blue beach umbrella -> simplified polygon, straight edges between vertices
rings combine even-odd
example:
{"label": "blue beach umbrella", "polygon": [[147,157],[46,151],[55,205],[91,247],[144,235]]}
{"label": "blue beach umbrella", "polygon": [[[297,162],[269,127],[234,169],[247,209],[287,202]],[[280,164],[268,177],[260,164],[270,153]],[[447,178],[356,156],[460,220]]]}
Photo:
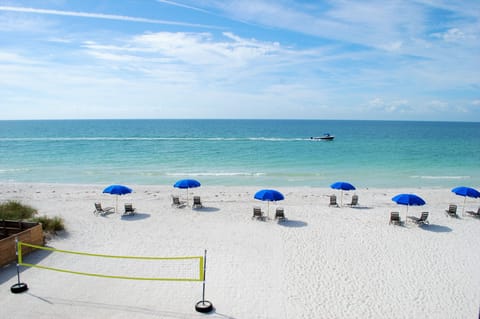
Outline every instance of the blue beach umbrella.
{"label": "blue beach umbrella", "polygon": [[126,186],[122,185],[115,184],[107,187],[103,190],[103,193],[109,193],[107,194],[117,195],[116,200],[116,211],[118,211],[118,196],[127,194],[132,193],[132,189]]}
{"label": "blue beach umbrella", "polygon": [[422,198],[417,195],[413,194],[398,194],[392,198],[392,202],[393,201],[400,205],[406,205],[407,207],[407,215],[409,206],[422,206],[426,204],[426,203]]}
{"label": "blue beach umbrella", "polygon": [[267,201],[267,218],[269,215],[269,202],[272,201],[277,201],[284,200],[284,196],[283,194],[276,190],[268,189],[264,189],[255,193],[254,198],[255,199],[263,201]]}
{"label": "blue beach umbrella", "polygon": [[460,187],[453,188],[452,191],[454,193],[457,195],[462,196],[464,197],[464,201],[462,209],[462,214],[463,216],[465,206],[466,198],[467,197],[475,198],[479,198],[480,196],[480,192],[473,188],[464,186],[458,186]]}
{"label": "blue beach umbrella", "polygon": [[356,188],[351,184],[347,182],[343,182],[339,181],[332,184],[329,186],[333,189],[337,189],[341,190],[341,205],[343,205],[343,191],[346,190],[355,190]]}
{"label": "blue beach umbrella", "polygon": [[187,191],[187,204],[188,202],[188,189],[190,188],[194,188],[202,186],[200,185],[202,184],[198,181],[193,179],[183,179],[178,181],[173,185],[175,188],[186,189]]}

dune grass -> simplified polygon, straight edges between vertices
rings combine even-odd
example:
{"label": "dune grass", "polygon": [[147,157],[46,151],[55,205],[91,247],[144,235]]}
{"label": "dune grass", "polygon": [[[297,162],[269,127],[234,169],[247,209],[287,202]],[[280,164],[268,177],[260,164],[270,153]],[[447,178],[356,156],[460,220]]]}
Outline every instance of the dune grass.
{"label": "dune grass", "polygon": [[52,234],[65,229],[64,222],[62,218],[57,216],[51,217],[43,216],[37,217],[38,211],[34,208],[28,205],[23,204],[17,201],[11,200],[0,204],[0,220],[4,219],[7,220],[17,220],[38,222],[42,224],[44,232]]}

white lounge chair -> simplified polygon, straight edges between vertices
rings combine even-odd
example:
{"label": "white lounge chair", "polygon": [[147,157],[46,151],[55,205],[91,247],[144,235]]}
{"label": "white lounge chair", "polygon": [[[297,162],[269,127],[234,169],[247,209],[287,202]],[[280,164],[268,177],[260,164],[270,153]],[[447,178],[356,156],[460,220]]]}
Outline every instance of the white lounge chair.
{"label": "white lounge chair", "polygon": [[203,205],[202,205],[200,196],[194,196],[193,199],[193,203],[192,208],[203,208]]}
{"label": "white lounge chair", "polygon": [[262,220],[262,221],[266,219],[265,215],[263,213],[260,208],[260,207],[255,206],[253,209],[253,214],[252,219]]}
{"label": "white lounge chair", "polygon": [[278,222],[282,222],[286,220],[285,214],[284,213],[284,209],[281,207],[277,207],[276,210],[274,219],[278,221]]}
{"label": "white lounge chair", "polygon": [[98,215],[102,215],[102,216],[116,212],[114,207],[108,207],[102,208],[102,207],[101,203],[95,203],[95,209],[93,212],[94,214],[98,216]]}
{"label": "white lounge chair", "polygon": [[358,204],[358,195],[353,195],[351,201],[351,203],[345,204],[352,207],[354,206],[357,206]]}
{"label": "white lounge chair", "polygon": [[428,220],[429,212],[422,212],[420,217],[410,216],[406,217],[409,219],[413,222],[419,225],[424,225],[429,224]]}
{"label": "white lounge chair", "polygon": [[333,206],[338,207],[340,206],[338,205],[336,195],[330,195],[330,201],[329,206]]}
{"label": "white lounge chair", "polygon": [[179,197],[177,196],[172,196],[172,206],[174,206],[178,208],[182,208],[186,206],[186,203],[184,201],[180,201]]}
{"label": "white lounge chair", "polygon": [[400,225],[404,224],[403,223],[400,218],[399,212],[391,212],[390,217],[390,219],[389,224]]}

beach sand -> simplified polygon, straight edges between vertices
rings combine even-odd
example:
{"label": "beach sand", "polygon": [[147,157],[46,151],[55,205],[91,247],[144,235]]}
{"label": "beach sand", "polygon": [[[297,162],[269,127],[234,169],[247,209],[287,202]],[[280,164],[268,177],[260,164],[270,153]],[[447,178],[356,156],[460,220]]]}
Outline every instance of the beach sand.
{"label": "beach sand", "polygon": [[[326,188],[277,188],[286,196],[284,201],[270,204],[270,218],[277,206],[283,207],[288,220],[280,225],[271,219],[265,222],[252,220],[252,206],[260,206],[266,212],[268,203],[254,200],[253,195],[260,187],[236,187],[204,186],[190,190],[189,197],[200,195],[205,208],[193,211],[189,206],[179,210],[171,206],[173,193],[185,197],[186,192],[167,186],[129,185],[135,192],[118,198],[119,207],[130,201],[138,211],[136,215],[122,218],[120,213],[103,216],[93,215],[94,202],[101,202],[103,206],[115,206],[115,196],[102,193],[102,185],[28,184],[5,183],[0,185],[0,201],[17,200],[37,208],[41,215],[60,216],[64,219],[67,231],[46,242],[48,246],[61,249],[99,254],[130,256],[201,256],[207,248],[206,297],[216,308],[209,318],[438,318],[477,318],[480,306],[480,250],[478,246],[480,231],[480,220],[462,215],[463,198],[451,193],[449,189],[360,189],[343,193],[343,202],[348,203],[354,193],[359,196],[359,208],[328,206],[330,194],[336,194],[340,203],[340,192]],[[89,277],[33,268],[22,268],[21,280],[29,285],[29,290],[21,294],[12,294],[9,287],[17,281],[15,264],[0,269],[0,312],[4,318],[199,318],[207,316],[194,310],[195,303],[202,299],[202,282],[141,281]],[[402,227],[389,225],[390,211],[399,211],[401,218],[405,220],[407,209],[392,202],[391,197],[402,192],[415,193],[426,200],[427,206],[409,208],[409,215],[420,216],[421,211],[430,211],[429,226],[422,227],[409,223]],[[54,252],[37,251],[26,257],[26,262],[45,264],[88,271],[93,267],[81,258]],[[92,266],[104,274],[143,273],[142,266],[126,264],[124,260],[103,262],[99,257]],[[451,202],[458,204],[460,219],[446,217],[445,210]],[[467,210],[477,209],[480,202],[468,198]]]}

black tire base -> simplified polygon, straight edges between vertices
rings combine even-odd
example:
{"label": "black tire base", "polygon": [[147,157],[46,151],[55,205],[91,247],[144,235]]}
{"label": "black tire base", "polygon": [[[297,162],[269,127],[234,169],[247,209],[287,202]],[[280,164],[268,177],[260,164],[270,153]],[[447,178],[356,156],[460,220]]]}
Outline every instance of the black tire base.
{"label": "black tire base", "polygon": [[210,301],[204,300],[203,300],[196,303],[195,308],[196,311],[202,313],[208,313],[212,311],[213,309],[213,305]]}
{"label": "black tire base", "polygon": [[13,285],[12,285],[10,289],[12,293],[18,294],[16,293],[21,293],[28,290],[28,287],[26,283],[17,283]]}

